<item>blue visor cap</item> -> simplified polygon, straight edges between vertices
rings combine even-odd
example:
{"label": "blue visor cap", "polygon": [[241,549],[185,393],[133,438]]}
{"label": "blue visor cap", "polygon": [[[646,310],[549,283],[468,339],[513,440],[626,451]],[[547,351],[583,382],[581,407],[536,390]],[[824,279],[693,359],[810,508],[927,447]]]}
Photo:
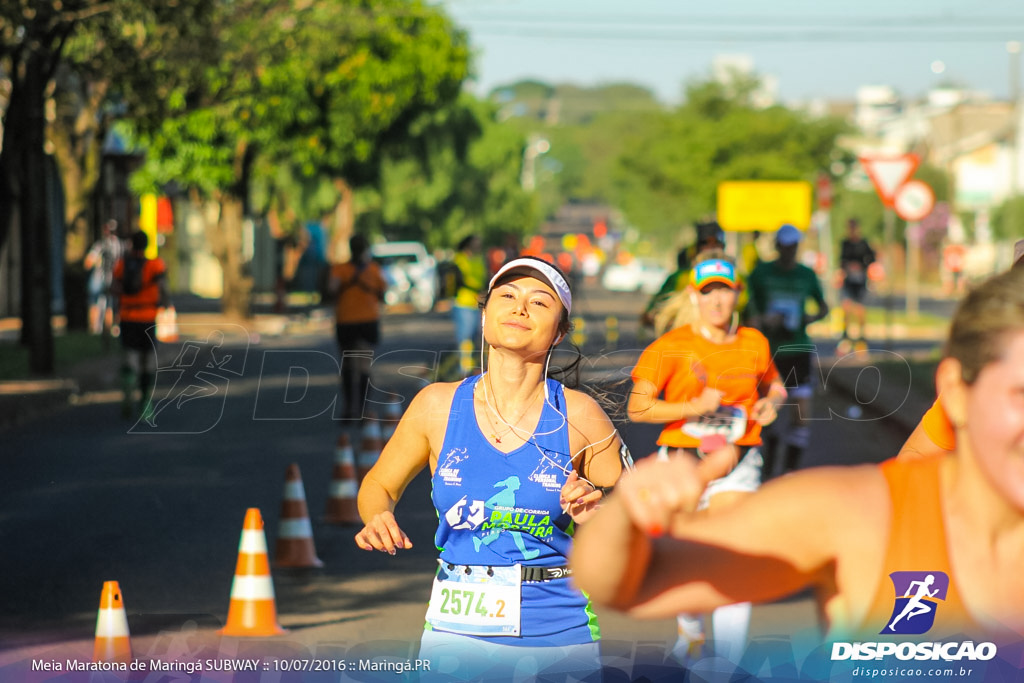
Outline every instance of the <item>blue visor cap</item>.
{"label": "blue visor cap", "polygon": [[724,284],[733,289],[738,289],[738,283],[734,264],[718,259],[711,259],[698,264],[692,269],[690,279],[692,286],[699,290],[711,283],[718,282]]}

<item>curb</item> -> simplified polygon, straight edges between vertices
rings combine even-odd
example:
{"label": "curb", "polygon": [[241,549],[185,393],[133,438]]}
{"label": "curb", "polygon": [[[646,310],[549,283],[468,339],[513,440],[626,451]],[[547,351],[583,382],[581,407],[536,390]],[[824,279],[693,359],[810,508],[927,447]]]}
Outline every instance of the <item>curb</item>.
{"label": "curb", "polygon": [[73,379],[53,379],[51,380],[37,380],[0,382],[0,430],[5,430],[31,418],[42,416],[69,405],[80,392],[79,384]]}

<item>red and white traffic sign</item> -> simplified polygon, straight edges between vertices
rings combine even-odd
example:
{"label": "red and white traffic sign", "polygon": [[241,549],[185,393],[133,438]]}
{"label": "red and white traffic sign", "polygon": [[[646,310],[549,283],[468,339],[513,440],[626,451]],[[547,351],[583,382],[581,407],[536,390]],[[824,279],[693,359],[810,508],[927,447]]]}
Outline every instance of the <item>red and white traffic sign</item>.
{"label": "red and white traffic sign", "polygon": [[908,222],[915,222],[921,220],[930,214],[935,204],[935,196],[930,186],[925,182],[918,180],[912,180],[902,185],[897,192],[893,202],[893,207],[899,217]]}
{"label": "red and white traffic sign", "polygon": [[920,164],[920,157],[912,153],[895,156],[862,156],[858,157],[864,169],[875,188],[884,206],[893,208],[896,195],[900,189],[914,173]]}

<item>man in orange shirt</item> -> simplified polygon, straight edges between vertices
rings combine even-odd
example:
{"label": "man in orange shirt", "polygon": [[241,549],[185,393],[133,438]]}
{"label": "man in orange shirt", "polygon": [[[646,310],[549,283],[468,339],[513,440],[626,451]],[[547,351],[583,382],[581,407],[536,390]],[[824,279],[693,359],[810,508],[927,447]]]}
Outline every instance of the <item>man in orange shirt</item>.
{"label": "man in orange shirt", "polygon": [[328,292],[336,299],[336,335],[341,363],[341,393],[343,405],[342,419],[360,419],[370,382],[370,369],[374,347],[379,343],[381,306],[387,286],[379,264],[372,260],[367,239],[363,235],[355,234],[350,239],[350,261],[332,266]]}
{"label": "man in orange shirt", "polygon": [[134,417],[134,391],[137,383],[140,390],[141,413],[144,417],[151,409],[151,399],[155,382],[157,358],[157,341],[155,335],[157,312],[169,304],[166,277],[166,265],[160,258],[148,259],[145,254],[149,239],[143,231],[137,231],[131,236],[131,251],[114,265],[111,289],[113,295],[119,297],[120,319],[120,336],[123,352],[121,372],[123,389],[122,415],[126,418]]}

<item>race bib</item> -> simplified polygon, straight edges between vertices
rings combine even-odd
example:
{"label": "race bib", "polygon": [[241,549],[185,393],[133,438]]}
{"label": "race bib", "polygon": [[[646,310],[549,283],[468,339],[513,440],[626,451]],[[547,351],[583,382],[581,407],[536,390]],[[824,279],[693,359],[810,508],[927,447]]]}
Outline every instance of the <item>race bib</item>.
{"label": "race bib", "polygon": [[776,297],[771,300],[768,306],[768,313],[780,315],[782,319],[782,323],[784,328],[789,331],[794,331],[800,328],[803,315],[802,301],[795,298],[790,298]]}
{"label": "race bib", "polygon": [[846,272],[846,281],[850,284],[858,285],[866,283],[866,272],[858,265],[848,268]]}
{"label": "race bib", "polygon": [[448,564],[439,560],[441,567],[434,581],[426,619],[435,629],[461,634],[481,636],[520,636],[521,570],[519,564],[508,567],[495,567],[455,565],[453,570],[448,568]]}
{"label": "race bib", "polygon": [[681,428],[683,432],[697,439],[702,439],[716,435],[724,437],[730,443],[735,443],[746,433],[747,425],[747,415],[745,409],[741,406],[719,406],[715,413],[688,419]]}

